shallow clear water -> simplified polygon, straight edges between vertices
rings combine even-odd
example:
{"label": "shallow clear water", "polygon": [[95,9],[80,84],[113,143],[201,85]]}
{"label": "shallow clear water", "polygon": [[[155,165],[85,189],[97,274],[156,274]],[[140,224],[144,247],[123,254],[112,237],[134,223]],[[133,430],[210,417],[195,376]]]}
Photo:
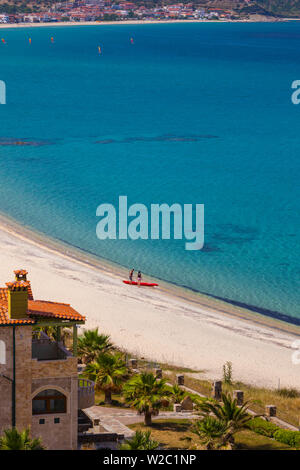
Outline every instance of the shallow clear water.
{"label": "shallow clear water", "polygon": [[[35,229],[112,261],[205,293],[300,318],[299,303],[299,195],[300,107],[291,104],[291,82],[300,78],[300,24],[296,23],[127,25],[49,28],[11,29],[2,31],[7,43],[0,46],[0,78],[7,84],[7,106],[0,106],[0,211]],[[103,202],[117,203],[119,195],[128,195],[128,203],[205,203],[205,245],[202,251],[187,252],[182,241],[99,241],[96,237],[96,207]],[[24,140],[37,145],[12,145],[15,140]],[[98,56],[98,44],[103,50]]]}

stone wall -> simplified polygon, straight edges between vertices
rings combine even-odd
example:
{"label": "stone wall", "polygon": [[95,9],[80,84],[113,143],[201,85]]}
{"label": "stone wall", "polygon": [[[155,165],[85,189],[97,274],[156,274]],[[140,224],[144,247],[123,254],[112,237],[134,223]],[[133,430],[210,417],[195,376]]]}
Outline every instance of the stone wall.
{"label": "stone wall", "polygon": [[[69,357],[64,360],[36,361],[32,359],[32,326],[15,326],[16,348],[16,427],[20,430],[31,427],[31,437],[41,437],[44,445],[49,449],[77,449],[78,382],[77,373],[77,357]],[[32,415],[32,397],[43,389],[56,388],[67,396],[67,413],[40,415]],[[12,383],[0,376],[0,436],[4,430],[12,427]],[[0,364],[0,373],[12,379],[13,375],[13,328],[10,326],[0,327],[0,338],[5,344],[6,364]],[[45,419],[45,424],[40,424],[41,419]],[[54,418],[59,418],[59,422],[54,422]]]}
{"label": "stone wall", "polygon": [[[6,379],[0,376],[0,436],[4,429],[11,427],[12,423],[12,384]],[[0,327],[0,341],[3,341],[5,344],[5,348],[6,364],[0,364],[0,374],[3,374],[11,378],[13,377],[13,363],[12,359],[13,355],[12,328],[6,327]]]}
{"label": "stone wall", "polygon": [[28,428],[31,423],[32,408],[31,403],[31,374],[32,352],[32,327],[18,327],[16,329],[16,427],[20,430]]}
{"label": "stone wall", "polygon": [[[15,343],[16,347],[15,351],[16,371],[16,427],[21,430],[27,428],[31,423],[31,348],[32,326],[15,326]],[[3,377],[0,377],[0,434],[4,429],[12,427],[12,383]],[[0,364],[0,374],[3,374],[12,379],[13,377],[13,328],[9,326],[0,327],[0,340],[4,341],[6,348],[6,364]]]}
{"label": "stone wall", "polygon": [[[67,413],[32,415],[31,433],[33,437],[40,437],[47,449],[58,450],[77,449],[77,439],[78,425],[77,421],[78,407],[78,382],[77,377],[57,377],[53,378],[41,378],[33,379],[32,384],[32,398],[41,391],[50,388],[56,389],[62,393],[67,397]],[[54,422],[59,418],[59,422]]]}
{"label": "stone wall", "polygon": [[[38,361],[32,358],[32,326],[16,326],[15,331],[16,345],[16,427],[20,430],[31,427],[31,437],[41,437],[44,445],[50,449],[77,449],[78,382],[77,373],[77,357],[72,357],[62,360]],[[67,412],[65,413],[32,416],[32,397],[41,390],[52,388],[61,391],[67,398]],[[12,383],[6,379],[0,376],[0,436],[4,430],[12,427]],[[5,344],[6,364],[0,364],[0,373],[12,379],[13,375],[13,328],[10,326],[0,327],[0,338]],[[41,419],[45,420],[45,424],[40,424]],[[54,418],[58,418],[60,422],[54,422]]]}
{"label": "stone wall", "polygon": [[77,358],[71,356],[66,359],[60,360],[39,361],[36,359],[32,359],[31,369],[32,379],[45,378],[43,377],[55,378],[64,377],[68,376],[77,377]]}

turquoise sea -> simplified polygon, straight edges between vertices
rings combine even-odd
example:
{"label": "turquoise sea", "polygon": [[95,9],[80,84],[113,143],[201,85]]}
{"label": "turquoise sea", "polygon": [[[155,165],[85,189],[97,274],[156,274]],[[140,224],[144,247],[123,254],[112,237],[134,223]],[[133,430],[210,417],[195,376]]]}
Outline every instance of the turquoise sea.
{"label": "turquoise sea", "polygon": [[[300,106],[291,104],[291,82],[300,78],[300,22],[285,23],[220,24],[215,23],[89,26],[6,29],[0,33],[7,43],[0,45],[0,77],[7,85],[7,104],[0,107],[0,212],[33,229],[123,266],[141,269],[144,273],[275,316],[282,314],[300,322],[299,209]],[[202,251],[186,251],[181,240],[99,241],[96,236],[96,207],[103,202],[117,204],[119,195],[128,195],[128,203],[205,203],[205,245]]]}

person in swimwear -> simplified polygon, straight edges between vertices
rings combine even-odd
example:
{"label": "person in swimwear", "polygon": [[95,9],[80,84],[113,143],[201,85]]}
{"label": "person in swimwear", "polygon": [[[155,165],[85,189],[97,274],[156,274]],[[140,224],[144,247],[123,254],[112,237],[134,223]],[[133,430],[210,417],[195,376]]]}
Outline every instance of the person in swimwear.
{"label": "person in swimwear", "polygon": [[133,277],[134,269],[131,269],[129,273],[129,279],[132,284]]}
{"label": "person in swimwear", "polygon": [[142,277],[141,271],[138,271],[137,278],[138,285],[140,286],[141,281]]}

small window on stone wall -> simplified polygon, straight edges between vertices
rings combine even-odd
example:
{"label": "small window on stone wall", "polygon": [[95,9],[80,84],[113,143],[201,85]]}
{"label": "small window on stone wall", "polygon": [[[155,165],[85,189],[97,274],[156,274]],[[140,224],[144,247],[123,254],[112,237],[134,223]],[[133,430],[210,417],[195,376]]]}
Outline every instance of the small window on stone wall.
{"label": "small window on stone wall", "polygon": [[0,340],[0,364],[6,364],[6,346],[4,341],[2,340]]}

